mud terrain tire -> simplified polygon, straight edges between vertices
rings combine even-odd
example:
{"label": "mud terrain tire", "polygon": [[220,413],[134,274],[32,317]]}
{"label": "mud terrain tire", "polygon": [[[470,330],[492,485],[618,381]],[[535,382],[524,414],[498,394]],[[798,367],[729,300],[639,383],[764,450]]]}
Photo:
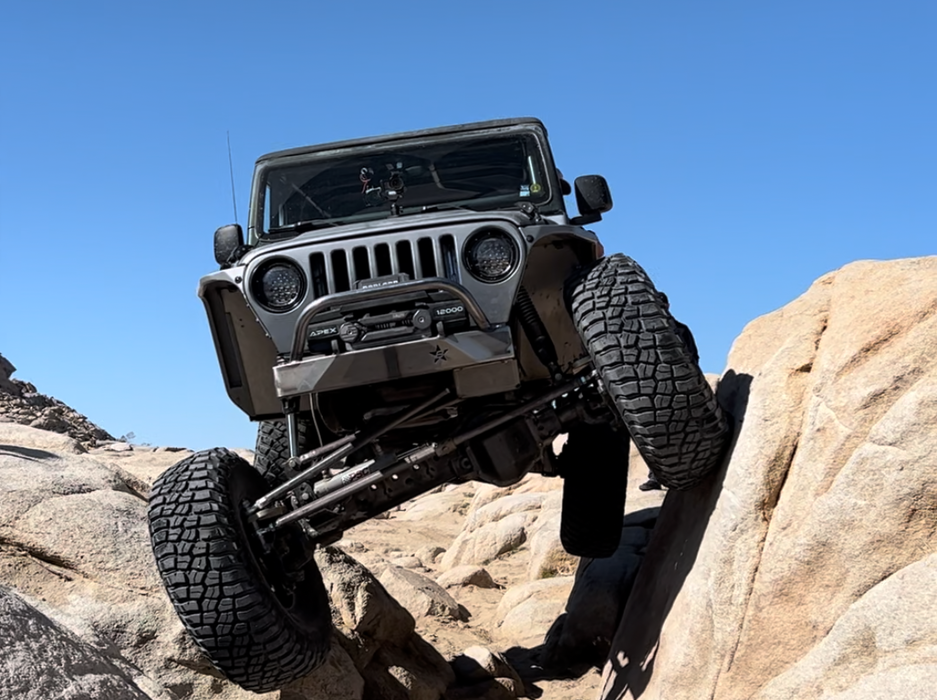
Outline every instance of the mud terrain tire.
{"label": "mud terrain tire", "polygon": [[628,439],[608,425],[596,425],[582,424],[570,430],[567,442],[558,458],[559,469],[564,480],[560,532],[560,541],[570,555],[593,558],[610,557],[617,549],[620,541],[627,486],[629,447]]}
{"label": "mud terrain tire", "polygon": [[148,515],[151,541],[159,572],[172,604],[190,635],[217,669],[240,687],[259,693],[276,690],[312,671],[326,659],[330,645],[331,620],[329,602],[321,576],[313,562],[303,568],[304,577],[291,596],[279,595],[271,585],[277,578],[261,564],[243,516],[242,503],[254,500],[269,489],[263,477],[242,458],[222,448],[197,453],[170,468],[157,479],[150,494]]}
{"label": "mud terrain tire", "polygon": [[708,383],[675,330],[675,322],[645,271],[632,258],[618,254],[603,259],[576,282],[571,295],[571,309],[575,323],[611,400],[645,461],[664,486],[679,490],[691,488],[717,468],[729,439],[728,424]]}

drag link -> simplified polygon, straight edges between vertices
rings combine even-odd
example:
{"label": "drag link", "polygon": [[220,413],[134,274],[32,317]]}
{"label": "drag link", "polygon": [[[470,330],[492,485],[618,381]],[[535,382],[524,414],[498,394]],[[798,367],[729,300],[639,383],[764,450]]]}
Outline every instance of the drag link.
{"label": "drag link", "polygon": [[[418,464],[411,463],[406,458],[384,469],[368,473],[368,469],[376,467],[376,462],[360,466],[355,479],[326,495],[314,501],[280,517],[274,522],[273,527],[277,529],[296,521],[307,517],[338,504],[359,491],[366,489],[380,481],[400,473],[409,468],[418,469]],[[338,475],[329,481],[340,479],[342,475]]]}
{"label": "drag link", "polygon": [[[445,389],[431,398],[393,418],[382,426],[354,436],[322,460],[296,475],[257,500],[250,509],[250,514],[255,514],[299,486],[307,482],[343,458],[353,453],[402,423],[426,411],[450,393],[450,389]],[[297,460],[306,458],[305,454]]]}

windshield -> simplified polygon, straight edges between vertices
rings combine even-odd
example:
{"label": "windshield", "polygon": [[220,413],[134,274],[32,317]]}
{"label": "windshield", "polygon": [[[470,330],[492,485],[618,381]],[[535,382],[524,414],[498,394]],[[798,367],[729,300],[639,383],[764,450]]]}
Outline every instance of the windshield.
{"label": "windshield", "polygon": [[462,207],[479,211],[528,202],[541,205],[549,201],[551,194],[538,141],[533,135],[524,133],[479,134],[427,143],[393,143],[309,159],[301,164],[268,166],[262,173],[262,212],[259,217],[265,233],[287,232],[424,211]]}

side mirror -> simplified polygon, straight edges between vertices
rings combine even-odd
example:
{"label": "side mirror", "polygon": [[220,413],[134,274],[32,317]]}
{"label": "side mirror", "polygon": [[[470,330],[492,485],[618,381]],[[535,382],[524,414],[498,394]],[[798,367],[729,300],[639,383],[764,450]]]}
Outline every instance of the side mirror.
{"label": "side mirror", "polygon": [[605,178],[599,175],[588,175],[575,178],[575,193],[580,216],[573,219],[573,223],[577,225],[595,222],[601,220],[601,214],[610,210],[613,204],[610,192]]}
{"label": "side mirror", "polygon": [[217,263],[223,267],[230,265],[230,261],[235,252],[244,245],[243,230],[239,224],[230,224],[217,229],[214,234],[214,256]]}

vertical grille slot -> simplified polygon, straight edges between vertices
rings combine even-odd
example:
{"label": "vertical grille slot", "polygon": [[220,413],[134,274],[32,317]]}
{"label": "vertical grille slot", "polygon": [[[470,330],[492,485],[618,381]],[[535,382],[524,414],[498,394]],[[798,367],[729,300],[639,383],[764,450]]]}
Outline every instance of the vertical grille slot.
{"label": "vertical grille slot", "polygon": [[446,234],[440,237],[439,241],[442,257],[442,276],[450,280],[459,281],[458,266],[458,261],[454,237],[450,234]]}
{"label": "vertical grille slot", "polygon": [[436,260],[436,254],[434,242],[431,238],[425,237],[419,239],[417,245],[420,270],[418,273],[419,278],[434,277],[438,275],[438,268]]}
{"label": "vertical grille slot", "polygon": [[334,293],[348,291],[351,289],[348,263],[346,255],[344,250],[333,250],[330,254],[334,279]]}
{"label": "vertical grille slot", "polygon": [[360,246],[354,248],[352,253],[354,272],[354,282],[371,278],[370,268],[369,253],[367,248]]}
{"label": "vertical grille slot", "polygon": [[311,253],[309,259],[312,290],[314,298],[353,290],[359,281],[397,274],[405,274],[412,280],[439,277],[457,282],[461,277],[457,236],[449,233],[394,240],[386,238],[374,238],[367,241],[357,241],[358,245],[343,247],[341,242],[330,250]]}
{"label": "vertical grille slot", "polygon": [[325,256],[323,252],[315,252],[310,257],[311,285],[314,300],[329,293],[328,284],[328,279]]}
{"label": "vertical grille slot", "polygon": [[414,264],[413,253],[410,242],[406,240],[396,242],[396,257],[398,268],[398,272],[408,274],[411,279],[416,279],[416,274]]}
{"label": "vertical grille slot", "polygon": [[376,276],[384,276],[393,274],[394,270],[392,269],[390,248],[387,243],[381,243],[375,246],[374,251],[376,271]]}

